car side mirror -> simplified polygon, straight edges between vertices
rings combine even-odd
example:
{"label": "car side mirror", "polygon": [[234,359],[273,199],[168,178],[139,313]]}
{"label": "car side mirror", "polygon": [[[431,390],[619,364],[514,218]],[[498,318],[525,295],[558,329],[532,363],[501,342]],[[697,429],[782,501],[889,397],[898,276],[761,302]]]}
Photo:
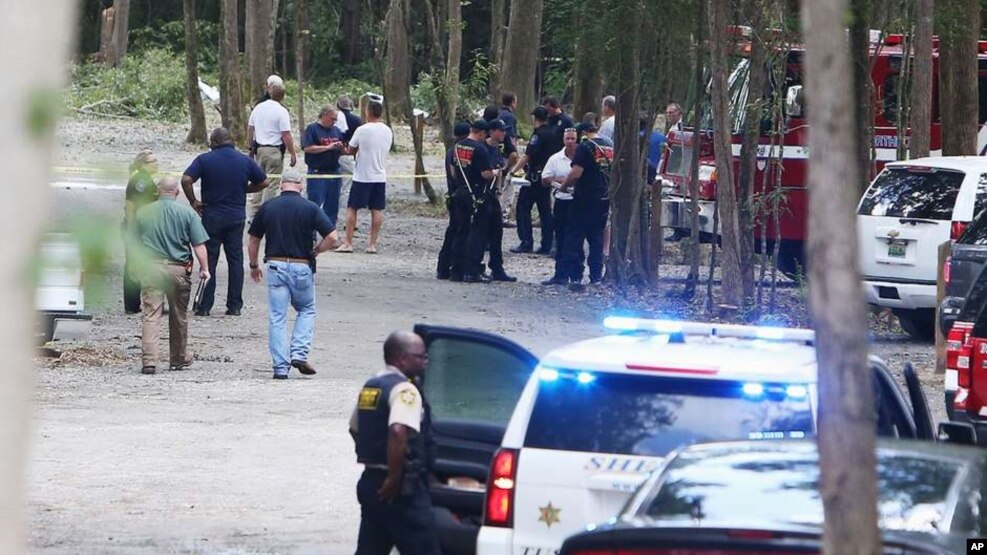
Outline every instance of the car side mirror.
{"label": "car side mirror", "polygon": [[786,112],[789,117],[799,118],[803,117],[804,107],[804,102],[803,85],[794,85],[788,88],[786,96]]}
{"label": "car side mirror", "polygon": [[957,422],[944,422],[939,424],[938,429],[938,433],[939,441],[949,443],[974,446],[978,444],[977,435],[976,431],[973,425],[969,423]]}

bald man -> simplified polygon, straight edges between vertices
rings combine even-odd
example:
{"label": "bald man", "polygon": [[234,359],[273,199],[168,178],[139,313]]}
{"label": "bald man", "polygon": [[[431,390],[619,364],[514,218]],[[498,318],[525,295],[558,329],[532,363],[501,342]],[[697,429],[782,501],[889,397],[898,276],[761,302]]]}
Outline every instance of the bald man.
{"label": "bald man", "polygon": [[191,287],[191,274],[193,266],[193,254],[199,265],[199,279],[205,282],[210,279],[205,243],[209,237],[196,212],[187,205],[178,203],[179,183],[174,177],[164,177],[157,184],[158,201],[141,208],[136,215],[136,229],[146,260],[141,271],[142,331],[142,374],[154,374],[159,360],[157,342],[165,297],[170,305],[169,317],[170,369],[181,370],[191,365],[194,356],[187,351],[187,313]]}
{"label": "bald man", "polygon": [[350,431],[355,440],[358,462],[366,466],[357,486],[358,500],[361,506],[361,519],[356,555],[388,555],[395,546],[402,555],[436,555],[440,553],[437,528],[427,487],[427,477],[431,464],[430,412],[419,388],[427,363],[427,349],[421,337],[411,332],[398,331],[391,334],[384,343],[384,360],[386,368],[368,381],[360,391],[357,405],[350,422]]}

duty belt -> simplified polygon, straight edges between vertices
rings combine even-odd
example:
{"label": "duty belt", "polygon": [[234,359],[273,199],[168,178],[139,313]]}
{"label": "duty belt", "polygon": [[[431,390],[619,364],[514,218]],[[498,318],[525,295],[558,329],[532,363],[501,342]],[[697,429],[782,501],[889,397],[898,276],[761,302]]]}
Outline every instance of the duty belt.
{"label": "duty belt", "polygon": [[266,261],[275,261],[289,263],[298,263],[309,264],[310,260],[306,258],[284,257],[268,257]]}

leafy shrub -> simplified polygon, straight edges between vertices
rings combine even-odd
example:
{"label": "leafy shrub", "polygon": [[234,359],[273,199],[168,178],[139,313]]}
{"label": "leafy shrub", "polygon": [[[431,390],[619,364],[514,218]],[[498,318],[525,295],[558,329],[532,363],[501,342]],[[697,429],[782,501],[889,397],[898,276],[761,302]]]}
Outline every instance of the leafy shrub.
{"label": "leafy shrub", "polygon": [[[129,53],[133,55],[159,49],[167,49],[183,59],[185,48],[184,22],[180,20],[165,23],[159,26],[139,28],[131,30],[129,42]],[[218,70],[218,49],[219,23],[200,19],[196,21],[198,54],[200,70],[204,68],[210,73]]]}
{"label": "leafy shrub", "polygon": [[151,49],[136,55],[127,55],[119,67],[109,68],[97,63],[87,63],[74,67],[72,83],[69,93],[69,104],[71,108],[90,113],[179,122],[187,115],[186,80],[184,59],[165,49]]}

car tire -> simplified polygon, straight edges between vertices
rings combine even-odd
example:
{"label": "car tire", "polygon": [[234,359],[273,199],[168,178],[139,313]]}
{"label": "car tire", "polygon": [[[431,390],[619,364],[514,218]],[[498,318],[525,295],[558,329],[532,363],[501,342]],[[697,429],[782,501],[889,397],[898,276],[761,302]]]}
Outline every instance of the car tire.
{"label": "car tire", "polygon": [[926,342],[934,341],[936,326],[935,309],[898,310],[894,311],[903,330],[914,339]]}

